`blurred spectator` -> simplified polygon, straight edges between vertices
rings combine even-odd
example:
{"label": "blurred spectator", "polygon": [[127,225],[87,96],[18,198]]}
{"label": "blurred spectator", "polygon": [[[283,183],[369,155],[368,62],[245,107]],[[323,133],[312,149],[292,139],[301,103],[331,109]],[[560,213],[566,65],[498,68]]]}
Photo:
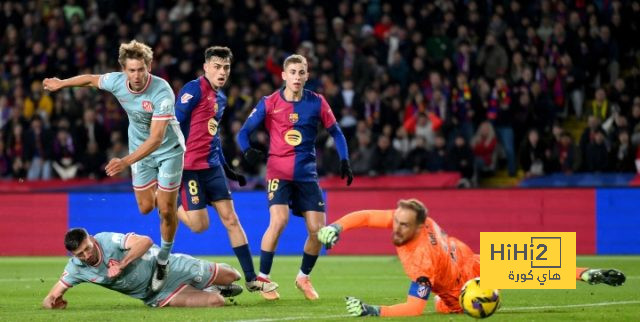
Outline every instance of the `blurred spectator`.
{"label": "blurred spectator", "polygon": [[52,166],[59,178],[66,180],[75,178],[78,168],[76,153],[74,143],[72,138],[66,129],[62,129],[57,132],[55,140],[53,143],[52,159],[53,161]]}
{"label": "blurred spectator", "polygon": [[554,163],[554,171],[558,171],[567,174],[572,174],[577,168],[578,158],[578,154],[572,138],[571,135],[565,132],[562,132],[559,141],[555,142],[555,145],[552,147],[551,162]]}
{"label": "blurred spectator", "polygon": [[427,160],[427,170],[431,172],[437,172],[444,171],[450,169],[447,162],[449,157],[446,144],[446,140],[443,135],[439,134],[435,138],[434,144],[428,155]]}
{"label": "blurred spectator", "polygon": [[[82,175],[94,179],[99,179],[104,178],[106,174],[104,169],[107,161],[105,153],[100,150],[97,143],[94,141],[89,143],[83,155],[81,156],[79,166],[80,164],[79,170]],[[127,148],[119,141],[115,141],[112,147],[108,152],[108,159],[117,158],[122,158],[128,154]],[[116,175],[121,178],[129,178],[129,168]]]}
{"label": "blurred spectator", "polygon": [[98,145],[99,150],[105,151],[108,145],[108,137],[103,125],[98,122],[95,110],[91,109],[86,109],[83,114],[83,118],[78,126],[77,141],[78,153],[83,154],[89,143],[94,142]]}
{"label": "blurred spectator", "polygon": [[477,176],[481,172],[492,172],[496,169],[497,163],[497,139],[493,127],[490,122],[486,121],[481,123],[471,142],[471,147],[474,154],[474,172]]}
{"label": "blurred spectator", "polygon": [[586,171],[590,171],[587,165],[588,157],[587,152],[589,145],[595,141],[596,133],[603,131],[601,125],[601,119],[595,116],[591,115],[588,118],[587,128],[583,132],[580,139],[579,146],[581,153],[582,166],[582,170]]}
{"label": "blurred spectator", "polygon": [[482,71],[484,76],[491,80],[495,80],[497,77],[505,75],[507,71],[508,63],[509,63],[507,54],[503,46],[498,43],[494,34],[490,33],[486,36],[484,44],[479,50],[477,58],[477,63]]}
{"label": "blurred spectator", "polygon": [[548,165],[547,150],[543,143],[540,139],[538,131],[534,129],[529,131],[525,142],[521,147],[519,158],[522,169],[525,173],[525,177],[540,176],[546,174]]}
{"label": "blurred spectator", "polygon": [[465,185],[470,185],[474,174],[474,155],[471,149],[462,135],[457,135],[454,139],[454,143],[448,152],[449,163],[450,170],[459,172],[463,178],[467,180]]}
{"label": "blurred spectator", "polygon": [[0,140],[0,179],[4,179],[10,176],[11,172],[11,160],[6,152],[4,140]]}
{"label": "blurred spectator", "polygon": [[373,155],[373,148],[370,147],[371,142],[371,136],[369,132],[365,131],[356,134],[357,142],[356,148],[351,151],[350,160],[353,172],[358,175],[367,174],[369,171],[370,161]]}
{"label": "blurred spectator", "polygon": [[608,170],[609,149],[606,141],[604,132],[600,130],[595,131],[593,142],[588,143],[586,150],[586,157],[585,155],[586,170],[590,172],[604,172]]}
{"label": "blurred spectator", "polygon": [[368,168],[370,175],[392,174],[401,164],[402,160],[397,150],[395,150],[391,144],[389,137],[382,135],[378,137],[377,144],[373,151]]}
{"label": "blurred spectator", "polygon": [[498,139],[506,155],[508,173],[511,177],[516,175],[516,162],[514,141],[513,120],[513,112],[511,107],[512,103],[509,89],[504,78],[500,77],[495,81],[495,85],[492,91],[489,103],[488,118],[493,121]]}
{"label": "blurred spectator", "polygon": [[403,127],[399,127],[396,131],[395,136],[393,139],[393,145],[394,149],[398,151],[403,159],[406,157],[415,144],[415,140],[411,139],[408,135],[406,131]]}
{"label": "blurred spectator", "polygon": [[31,126],[25,135],[23,156],[25,164],[28,169],[27,178],[29,180],[49,180],[52,176],[51,170],[52,146],[52,133],[44,127],[42,120],[38,117],[34,117],[31,122]]}
{"label": "blurred spectator", "polygon": [[626,131],[619,131],[617,139],[615,143],[614,143],[610,153],[610,157],[609,164],[611,167],[611,171],[620,172],[635,172],[636,146],[631,145],[628,132]]}
{"label": "blurred spectator", "polygon": [[606,120],[610,113],[611,107],[609,106],[609,102],[606,96],[606,92],[605,92],[604,88],[598,88],[595,94],[595,98],[591,104],[590,115],[596,116],[602,121]]}
{"label": "blurred spectator", "polygon": [[405,168],[409,169],[415,173],[420,173],[424,172],[427,168],[427,164],[429,155],[429,152],[426,148],[425,139],[422,137],[416,137],[414,146],[411,150],[407,156],[405,160]]}

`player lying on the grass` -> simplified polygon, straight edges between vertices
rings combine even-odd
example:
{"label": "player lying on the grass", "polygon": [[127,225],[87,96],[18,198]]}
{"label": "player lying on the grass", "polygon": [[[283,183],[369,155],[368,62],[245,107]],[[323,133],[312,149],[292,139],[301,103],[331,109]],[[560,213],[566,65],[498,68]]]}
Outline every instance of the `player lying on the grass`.
{"label": "player lying on the grass", "polygon": [[[462,313],[458,298],[463,284],[468,280],[479,276],[480,270],[479,255],[475,254],[468,246],[456,238],[446,235],[434,220],[427,217],[427,210],[421,202],[415,199],[399,200],[396,210],[366,210],[350,213],[328,226],[321,228],[318,234],[319,241],[329,248],[335,245],[342,232],[358,227],[393,228],[392,241],[406,273],[412,281],[410,285],[406,302],[389,306],[369,305],[354,297],[346,297],[347,309],[352,315],[359,316],[367,315],[380,316],[413,316],[422,314],[430,293],[436,294],[435,301],[436,311],[440,313]],[[615,286],[621,285],[625,280],[624,273],[614,269],[598,269],[576,268],[577,279],[593,284],[603,283]]]}
{"label": "player lying on the grass", "polygon": [[177,197],[182,175],[184,151],[184,138],[175,117],[175,97],[172,89],[165,80],[150,73],[153,53],[150,47],[135,40],[120,45],[118,61],[123,71],[96,75],[85,74],[61,80],[57,78],[46,78],[43,82],[44,89],[53,92],[67,87],[88,86],[111,92],[117,99],[127,113],[129,122],[128,132],[129,154],[122,158],[112,158],[105,168],[107,176],[113,176],[130,166],[132,171],[132,181],[138,208],[142,214],[147,214],[157,207],[160,218],[161,246],[151,288],[157,291],[163,287],[167,273],[167,261],[172,248],[178,224],[177,213]]}
{"label": "player lying on the grass", "polygon": [[94,236],[89,235],[84,228],[73,228],[66,233],[64,241],[66,249],[74,255],[69,260],[60,279],[52,288],[42,302],[43,308],[56,309],[65,309],[68,302],[62,297],[68,289],[83,282],[90,282],[141,300],[148,306],[157,307],[169,306],[180,307],[213,307],[225,305],[224,297],[234,296],[242,293],[242,288],[232,283],[240,279],[240,273],[231,266],[221,263],[212,263],[182,254],[170,254],[170,273],[164,287],[157,292],[151,291],[150,284],[159,247],[148,237],[131,233],[125,234],[106,232],[99,233]]}
{"label": "player lying on the grass", "polygon": [[277,283],[258,280],[255,271],[246,235],[235,210],[227,179],[238,181],[241,186],[247,185],[244,176],[234,171],[224,158],[219,131],[219,123],[227,106],[227,99],[222,89],[230,75],[233,54],[228,47],[213,46],[205,50],[204,75],[187,83],[181,90],[176,101],[176,115],[186,141],[183,176],[178,201],[178,218],[194,232],[204,232],[209,226],[208,204],[214,207],[226,229],[234,252],[245,274],[246,286],[249,291],[257,291],[268,292],[273,291],[278,287]]}

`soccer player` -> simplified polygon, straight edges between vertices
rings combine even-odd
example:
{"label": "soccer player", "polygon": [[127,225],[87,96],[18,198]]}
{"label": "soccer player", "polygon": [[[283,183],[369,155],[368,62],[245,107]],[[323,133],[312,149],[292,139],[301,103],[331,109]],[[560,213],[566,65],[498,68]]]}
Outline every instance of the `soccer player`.
{"label": "soccer player", "polygon": [[[480,272],[479,255],[473,253],[469,247],[459,240],[446,234],[433,219],[427,217],[427,208],[417,199],[399,200],[397,210],[366,210],[354,212],[346,215],[330,225],[322,228],[318,234],[319,241],[329,248],[335,245],[342,233],[348,230],[361,227],[386,228],[393,228],[392,240],[405,271],[412,281],[410,285],[406,302],[389,306],[369,305],[354,297],[346,297],[347,309],[352,315],[359,316],[369,315],[376,316],[414,316],[422,314],[430,293],[436,293],[436,311],[440,313],[461,313],[462,309],[459,304],[458,298],[462,287],[466,281],[479,276]],[[604,283],[614,286],[621,285],[626,279],[623,273],[614,269],[597,269],[577,268],[577,279],[593,284]]]}
{"label": "soccer player", "polygon": [[141,300],[147,305],[153,307],[173,306],[178,307],[212,307],[225,305],[223,296],[234,296],[242,293],[242,288],[232,283],[240,279],[240,273],[227,264],[206,262],[183,254],[171,254],[169,263],[171,273],[163,287],[157,292],[153,292],[149,288],[159,248],[149,237],[131,233],[125,234],[105,232],[90,236],[84,228],[73,228],[66,233],[64,241],[66,249],[74,255],[69,260],[60,279],[52,288],[42,302],[43,308],[56,309],[65,309],[68,303],[63,297],[67,289],[87,281]]}
{"label": "soccer player", "polygon": [[[285,82],[285,87],[260,100],[240,130],[237,140],[245,159],[250,163],[254,164],[262,160],[262,152],[250,146],[250,135],[262,122],[268,130],[270,137],[267,165],[268,194],[270,218],[270,223],[262,238],[259,280],[268,281],[278,240],[289,219],[289,206],[293,210],[293,214],[304,217],[309,235],[305,243],[301,267],[296,279],[295,284],[308,300],[318,300],[318,295],[311,283],[309,275],[317,259],[322,246],[317,239],[317,232],[325,223],[325,204],[317,179],[317,169],[314,143],[320,122],[329,132],[335,141],[337,150],[341,160],[341,178],[347,177],[347,185],[351,184],[353,177],[348,158],[348,153],[346,141],[327,102],[323,96],[303,88],[308,78],[307,61],[302,55],[291,55],[284,60],[282,77]],[[260,293],[268,300],[274,300],[279,298],[277,291]]]}
{"label": "soccer player", "polygon": [[181,189],[179,195],[178,218],[182,221],[194,232],[202,232],[209,227],[209,218],[206,207],[208,203],[214,207],[226,229],[233,249],[244,271],[247,289],[251,291],[273,291],[278,287],[276,283],[257,280],[246,235],[235,211],[228,184],[226,178],[238,181],[242,187],[247,183],[244,176],[236,172],[225,162],[219,132],[219,125],[227,104],[227,99],[221,89],[229,78],[231,62],[233,57],[231,50],[226,47],[210,47],[205,50],[204,75],[187,83],[181,90],[176,101],[176,115],[186,142],[186,149]]}
{"label": "soccer player", "polygon": [[175,98],[172,89],[165,80],[150,74],[153,53],[150,47],[133,39],[130,43],[120,44],[118,60],[123,71],[97,75],[82,75],[62,80],[55,78],[46,78],[43,83],[45,89],[53,92],[66,87],[89,86],[111,92],[116,97],[127,113],[129,121],[128,135],[129,139],[129,153],[125,158],[112,158],[105,168],[107,175],[114,176],[131,165],[135,195],[140,212],[147,215],[157,206],[160,217],[160,226],[162,238],[161,249],[157,258],[157,264],[151,288],[156,291],[162,288],[167,272],[167,264],[177,227],[177,192],[180,186],[182,173],[184,150],[184,139],[176,120],[174,108]]}

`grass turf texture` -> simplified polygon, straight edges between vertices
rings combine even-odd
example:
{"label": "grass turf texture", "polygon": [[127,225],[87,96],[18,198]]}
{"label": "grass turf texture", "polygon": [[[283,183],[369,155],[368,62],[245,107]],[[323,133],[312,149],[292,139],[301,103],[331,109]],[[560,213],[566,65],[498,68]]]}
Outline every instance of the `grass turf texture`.
{"label": "grass turf texture", "polygon": [[[346,313],[343,297],[347,295],[355,296],[371,304],[394,304],[404,301],[409,283],[397,258],[391,256],[369,257],[353,257],[331,256],[320,258],[311,278],[320,296],[320,300],[313,302],[306,301],[294,285],[294,279],[300,265],[300,257],[276,256],[271,276],[280,286],[281,300],[274,302],[266,302],[256,293],[245,292],[236,298],[237,305],[228,305],[223,308],[170,308],[154,309],[146,307],[142,302],[103,288],[86,283],[70,289],[64,297],[69,303],[67,310],[45,310],[40,308],[41,301],[61,274],[67,259],[62,257],[0,257],[0,321],[76,321],[80,320],[109,321],[143,320],[156,321],[236,320],[257,321],[291,321],[306,320],[311,321],[351,319]],[[579,282],[575,290],[504,290],[501,294],[502,307],[488,320],[500,321],[636,321],[640,313],[640,256],[580,256],[577,261],[578,266],[601,267],[614,267],[626,272],[627,280],[623,286],[591,285]],[[427,319],[435,321],[471,321],[470,317],[463,315],[443,315],[434,313],[431,298],[423,316],[409,319]],[[236,257],[202,257],[211,260],[228,263],[239,269]],[[388,321],[401,319],[383,319]]]}

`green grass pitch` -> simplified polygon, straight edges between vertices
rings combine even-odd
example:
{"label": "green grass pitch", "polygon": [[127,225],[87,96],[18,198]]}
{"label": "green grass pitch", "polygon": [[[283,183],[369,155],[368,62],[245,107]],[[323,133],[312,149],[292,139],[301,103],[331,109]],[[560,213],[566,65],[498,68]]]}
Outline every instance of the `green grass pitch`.
{"label": "green grass pitch", "polygon": [[[315,302],[306,301],[295,287],[293,281],[300,262],[300,257],[277,256],[274,263],[272,278],[280,284],[281,300],[274,302],[265,302],[258,294],[245,292],[236,298],[236,305],[228,305],[223,308],[172,308],[154,309],[144,306],[142,302],[94,285],[84,284],[69,290],[65,296],[69,303],[67,310],[45,310],[40,308],[41,300],[59,277],[66,262],[64,257],[0,257],[0,321],[141,321],[213,321],[217,320],[272,321],[329,321],[352,319],[346,315],[343,297],[349,294],[358,297],[371,304],[395,304],[405,300],[409,282],[396,257],[390,256],[327,256],[320,258],[312,276],[313,283],[320,295],[320,300]],[[578,256],[577,266],[602,267],[614,267],[623,270],[627,276],[627,281],[622,287],[578,283],[576,290],[505,290],[501,293],[502,306],[488,321],[638,321],[640,308],[640,256]],[[384,320],[398,320],[471,321],[470,317],[463,315],[443,315],[434,313],[431,300],[424,314],[417,318]],[[204,257],[209,260],[229,263],[238,268],[239,264],[234,257]]]}

